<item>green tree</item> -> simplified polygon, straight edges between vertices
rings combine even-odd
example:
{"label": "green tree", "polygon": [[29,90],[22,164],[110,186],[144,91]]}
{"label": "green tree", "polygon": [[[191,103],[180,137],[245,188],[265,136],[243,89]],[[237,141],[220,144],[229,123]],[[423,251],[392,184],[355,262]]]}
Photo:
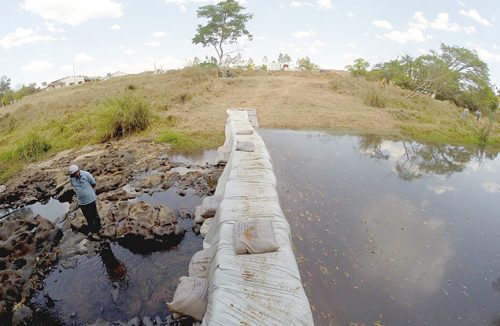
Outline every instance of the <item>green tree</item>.
{"label": "green tree", "polygon": [[285,54],[280,53],[278,57],[278,63],[282,65],[285,64],[289,64],[292,60],[290,56],[291,55]]}
{"label": "green tree", "polygon": [[37,88],[35,83],[33,83],[28,85],[23,85],[20,89],[15,92],[13,96],[14,100],[19,100],[26,96],[33,94],[34,94],[40,90]]}
{"label": "green tree", "polygon": [[312,63],[309,57],[305,57],[303,58],[299,58],[297,62],[297,64],[300,70],[305,71],[317,70],[320,67],[316,64]]}
{"label": "green tree", "polygon": [[205,47],[213,47],[217,53],[218,59],[218,64],[221,65],[224,56],[237,51],[226,52],[225,50],[228,45],[235,45],[240,37],[245,36],[251,40],[252,36],[246,27],[246,24],[254,15],[242,12],[246,9],[234,0],[226,0],[214,5],[208,5],[200,7],[197,12],[198,18],[206,18],[208,22],[204,25],[198,25],[196,33],[192,40],[193,44],[201,44]]}
{"label": "green tree", "polygon": [[2,99],[5,94],[10,90],[10,86],[11,80],[6,76],[2,76],[0,79],[0,99]]}
{"label": "green tree", "polygon": [[367,68],[371,65],[367,61],[362,58],[359,58],[354,61],[353,65],[349,65],[345,67],[352,75],[356,77],[359,76],[366,76],[367,74]]}

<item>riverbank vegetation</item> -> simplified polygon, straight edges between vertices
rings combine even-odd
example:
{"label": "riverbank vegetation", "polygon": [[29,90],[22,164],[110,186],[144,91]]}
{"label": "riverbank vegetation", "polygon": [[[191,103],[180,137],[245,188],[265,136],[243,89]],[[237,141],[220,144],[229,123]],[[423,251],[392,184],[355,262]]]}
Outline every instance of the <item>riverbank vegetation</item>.
{"label": "riverbank vegetation", "polygon": [[[313,72],[286,71],[278,72],[266,71],[234,70],[231,78],[219,78],[217,68],[196,66],[152,75],[133,75],[42,92],[25,97],[21,101],[0,110],[0,182],[29,163],[66,149],[131,137],[149,138],[153,141],[166,142],[179,149],[192,149],[216,147],[224,141],[225,110],[229,108],[246,107],[257,109],[259,122],[265,128],[313,129],[339,133],[372,134],[396,138],[409,137],[421,141],[476,146],[481,145],[490,150],[500,150],[500,130],[498,110],[485,112],[478,122],[471,114],[465,120],[460,118],[463,109],[451,101],[434,99],[427,94],[413,94],[412,90],[404,89],[396,85],[354,77],[343,71]],[[18,149],[23,139],[28,139],[30,134],[36,135],[42,150],[34,150],[35,156]]]}

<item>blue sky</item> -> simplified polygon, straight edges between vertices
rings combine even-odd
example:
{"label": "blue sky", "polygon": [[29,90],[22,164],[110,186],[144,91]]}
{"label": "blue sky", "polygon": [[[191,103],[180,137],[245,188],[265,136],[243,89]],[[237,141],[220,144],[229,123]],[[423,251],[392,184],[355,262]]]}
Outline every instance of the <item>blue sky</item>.
{"label": "blue sky", "polygon": [[[0,74],[10,77],[14,86],[24,83],[50,81],[73,74],[73,63],[77,74],[94,76],[119,71],[134,73],[161,67],[165,69],[183,67],[195,56],[215,55],[212,49],[190,44],[198,23],[195,11],[199,6],[217,2],[208,0],[150,0],[146,1],[114,0],[0,0]],[[431,49],[437,49],[440,43],[462,46],[475,50],[489,66],[492,82],[500,87],[500,30],[499,25],[500,1],[444,0],[435,1],[421,0],[349,0],[240,0],[254,17],[247,27],[255,38],[250,42],[241,41],[243,56],[259,64],[265,56],[275,61],[279,53],[288,53],[295,62],[299,57],[308,56],[321,67],[341,69],[358,57],[363,57],[372,64],[391,59],[403,54],[417,56]]]}

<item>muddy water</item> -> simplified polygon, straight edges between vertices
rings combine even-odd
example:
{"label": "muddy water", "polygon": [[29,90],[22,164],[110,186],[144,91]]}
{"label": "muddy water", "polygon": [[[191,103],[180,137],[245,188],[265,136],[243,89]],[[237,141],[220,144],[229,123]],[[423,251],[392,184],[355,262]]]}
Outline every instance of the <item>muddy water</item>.
{"label": "muddy water", "polygon": [[305,132],[260,130],[272,157],[282,207],[292,227],[294,247],[303,281],[317,325],[496,325],[500,324],[500,160],[496,155],[447,146],[426,146],[413,142],[388,141],[375,137],[334,136],[316,132]]}

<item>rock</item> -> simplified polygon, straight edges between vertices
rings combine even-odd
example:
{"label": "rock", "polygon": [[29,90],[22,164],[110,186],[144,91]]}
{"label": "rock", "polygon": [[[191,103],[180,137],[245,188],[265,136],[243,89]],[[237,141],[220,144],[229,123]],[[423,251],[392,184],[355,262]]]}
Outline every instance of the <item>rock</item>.
{"label": "rock", "polygon": [[[26,299],[30,294],[32,289],[30,279],[35,271],[35,265],[39,268],[49,268],[56,259],[56,255],[49,254],[54,246],[60,239],[59,231],[52,223],[38,215],[34,217],[25,216],[21,217],[11,216],[0,221],[0,278],[2,285],[0,288],[0,320],[4,320],[8,317],[4,314],[19,302]],[[18,325],[29,324],[29,321],[25,323],[31,312],[27,307],[15,309],[15,322],[12,318],[12,324]],[[38,270],[35,274],[43,275]]]}
{"label": "rock", "polygon": [[31,325],[32,323],[33,312],[30,308],[24,305],[22,305],[22,306],[14,310],[12,318],[12,323],[14,326],[21,325]]}
{"label": "rock", "polygon": [[77,258],[72,258],[70,259],[66,259],[60,262],[60,264],[63,268],[68,269],[76,268],[77,266]]}
{"label": "rock", "polygon": [[162,182],[161,187],[166,190],[173,186],[177,180],[177,177],[180,175],[177,173],[172,173],[168,172],[164,174],[162,178]]}
{"label": "rock", "polygon": [[155,188],[159,186],[162,182],[162,175],[158,174],[154,174],[145,178],[139,182],[139,187],[144,188]]}
{"label": "rock", "polygon": [[[99,233],[101,237],[113,240],[128,238],[142,239],[147,240],[165,240],[169,237],[182,235],[184,231],[181,227],[177,225],[177,220],[175,214],[167,207],[163,205],[152,205],[142,202],[136,203],[132,203],[125,201],[112,202],[108,201],[98,201],[98,209],[101,220],[102,227]],[[78,209],[71,223],[72,229],[80,231],[85,231],[87,226],[86,220]]]}
{"label": "rock", "polygon": [[112,324],[108,321],[104,319],[101,317],[100,317],[92,324],[87,324],[90,326],[111,326]]}
{"label": "rock", "polygon": [[154,324],[150,317],[148,316],[144,316],[142,319],[142,325],[145,326],[154,326]]}
{"label": "rock", "polygon": [[4,192],[5,192],[6,188],[6,186],[4,185],[0,185],[0,194]]}
{"label": "rock", "polygon": [[182,219],[192,219],[194,216],[193,212],[191,210],[184,208],[182,208],[178,210],[179,217]]}

